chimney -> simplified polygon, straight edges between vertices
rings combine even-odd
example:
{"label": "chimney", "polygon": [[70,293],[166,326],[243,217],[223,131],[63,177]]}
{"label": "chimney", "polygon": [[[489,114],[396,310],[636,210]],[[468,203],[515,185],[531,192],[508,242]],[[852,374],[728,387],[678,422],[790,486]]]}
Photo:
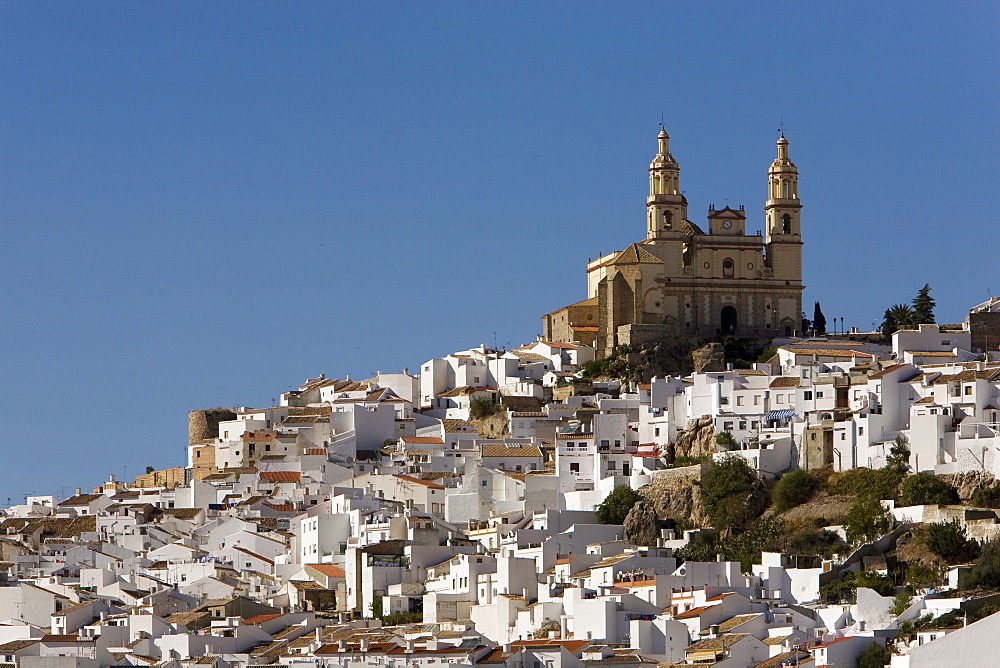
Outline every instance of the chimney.
{"label": "chimney", "polygon": [[415,650],[415,645],[414,640],[408,638],[405,642],[405,653],[413,653]]}
{"label": "chimney", "polygon": [[80,495],[82,494],[82,488],[75,488],[75,495],[79,496]]}
{"label": "chimney", "polygon": [[502,649],[503,653],[509,656],[511,653],[512,646],[510,643],[506,643],[502,645]]}
{"label": "chimney", "polygon": [[318,644],[322,644],[323,640],[323,628],[318,626],[315,630],[315,640]]}
{"label": "chimney", "polygon": [[360,651],[363,653],[368,652],[369,648],[369,639],[364,636],[360,638]]}
{"label": "chimney", "polygon": [[717,638],[719,635],[720,627],[717,623],[709,626],[709,638]]}

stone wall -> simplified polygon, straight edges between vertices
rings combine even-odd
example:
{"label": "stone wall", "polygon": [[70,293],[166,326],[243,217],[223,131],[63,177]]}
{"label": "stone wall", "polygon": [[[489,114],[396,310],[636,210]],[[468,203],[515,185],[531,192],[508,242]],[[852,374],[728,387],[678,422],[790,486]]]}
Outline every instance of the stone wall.
{"label": "stone wall", "polygon": [[188,444],[194,445],[209,439],[218,438],[218,424],[223,421],[235,420],[238,416],[231,409],[220,408],[189,411]]}
{"label": "stone wall", "polygon": [[1000,350],[1000,312],[983,312],[981,313],[970,313],[967,319],[967,323],[971,332],[972,347],[975,352],[983,352],[988,350],[995,351]]}

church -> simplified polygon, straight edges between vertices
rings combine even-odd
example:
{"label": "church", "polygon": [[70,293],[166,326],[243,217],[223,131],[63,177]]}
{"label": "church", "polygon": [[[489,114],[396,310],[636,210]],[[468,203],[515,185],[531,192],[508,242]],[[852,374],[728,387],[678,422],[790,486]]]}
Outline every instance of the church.
{"label": "church", "polygon": [[629,344],[638,349],[673,336],[712,337],[722,334],[750,338],[767,338],[796,335],[801,326],[802,302],[802,246],[797,168],[789,158],[789,143],[782,133],[777,142],[777,156],[769,167],[764,233],[747,234],[745,209],[709,207],[705,230],[689,220],[687,201],[680,187],[680,166],[670,153],[668,133],[662,127],[657,139],[658,151],[649,166],[649,193],[646,205],[646,239],[587,263],[587,299],[542,316],[544,340],[595,346],[598,356],[608,356],[616,345]]}

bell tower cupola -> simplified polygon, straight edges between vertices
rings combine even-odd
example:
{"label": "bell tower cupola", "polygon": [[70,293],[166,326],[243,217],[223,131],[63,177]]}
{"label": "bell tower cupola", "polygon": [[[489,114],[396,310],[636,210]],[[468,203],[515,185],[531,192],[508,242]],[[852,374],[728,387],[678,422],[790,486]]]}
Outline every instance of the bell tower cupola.
{"label": "bell tower cupola", "polygon": [[649,169],[649,194],[647,200],[647,240],[680,237],[680,225],[687,217],[687,200],[680,191],[679,178],[680,167],[669,151],[669,136],[662,125],[658,138],[658,152],[651,162]]}
{"label": "bell tower cupola", "polygon": [[766,217],[767,243],[773,239],[778,240],[797,241],[801,240],[800,217],[801,204],[798,195],[798,170],[788,157],[788,141],[782,133],[777,141],[777,156],[768,170],[768,197],[765,207]]}

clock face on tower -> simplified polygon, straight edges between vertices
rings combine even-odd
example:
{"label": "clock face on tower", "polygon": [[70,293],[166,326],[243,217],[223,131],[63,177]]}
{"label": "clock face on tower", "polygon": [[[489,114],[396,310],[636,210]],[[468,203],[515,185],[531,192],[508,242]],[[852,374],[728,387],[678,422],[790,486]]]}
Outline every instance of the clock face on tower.
{"label": "clock face on tower", "polygon": [[722,223],[723,228],[726,229],[730,229],[732,226],[732,222],[728,220],[727,220]]}

